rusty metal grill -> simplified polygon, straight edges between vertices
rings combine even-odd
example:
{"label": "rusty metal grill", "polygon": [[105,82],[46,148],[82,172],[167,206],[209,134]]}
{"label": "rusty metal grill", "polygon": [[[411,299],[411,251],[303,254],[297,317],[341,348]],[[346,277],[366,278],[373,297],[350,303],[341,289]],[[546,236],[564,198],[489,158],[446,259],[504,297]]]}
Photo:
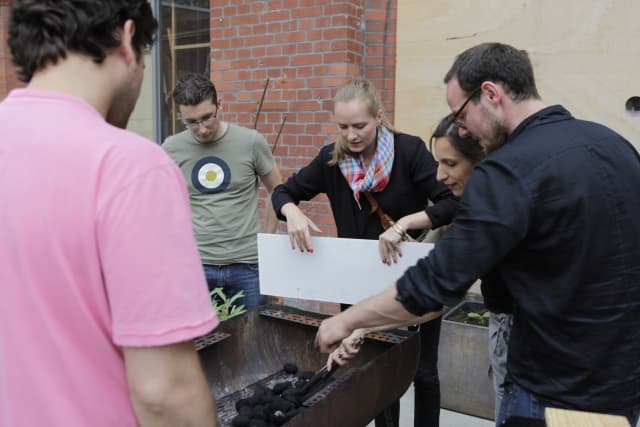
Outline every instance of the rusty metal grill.
{"label": "rusty metal grill", "polygon": [[[219,424],[223,427],[229,426],[238,413],[236,406],[237,401],[264,392],[263,387],[272,388],[283,381],[296,382],[303,397],[302,410],[284,425],[288,427],[361,427],[404,393],[416,372],[419,337],[415,332],[400,330],[368,335],[360,350],[359,356],[330,375],[317,377],[319,368],[326,362],[326,357],[313,346],[317,327],[328,316],[318,313],[308,312],[290,307],[273,305],[252,309],[242,315],[221,323],[216,331],[195,340],[206,378],[217,403]],[[303,384],[297,382],[298,375],[284,372],[283,367],[289,363],[297,365],[300,377],[307,378],[307,373],[316,372],[313,377]]]}
{"label": "rusty metal grill", "polygon": [[[281,319],[297,323],[315,327],[318,327],[323,319],[290,312],[286,312],[282,310],[270,309],[264,309],[259,312],[260,315]],[[388,343],[397,344],[405,340],[408,337],[389,332],[374,332],[366,335],[365,338]]]}

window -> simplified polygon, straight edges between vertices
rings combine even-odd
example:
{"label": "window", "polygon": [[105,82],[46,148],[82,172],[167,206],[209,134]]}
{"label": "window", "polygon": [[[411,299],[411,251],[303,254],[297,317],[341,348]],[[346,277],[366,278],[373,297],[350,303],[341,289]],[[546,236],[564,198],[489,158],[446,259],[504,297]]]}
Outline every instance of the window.
{"label": "window", "polygon": [[186,72],[198,72],[210,75],[210,0],[160,0],[160,7],[155,9],[159,20],[158,39],[158,54],[159,58],[156,63],[159,69],[157,73],[158,81],[156,88],[158,94],[157,101],[159,105],[157,112],[158,125],[157,130],[160,143],[168,136],[185,129],[183,125],[176,117],[176,111],[171,94],[177,80]]}

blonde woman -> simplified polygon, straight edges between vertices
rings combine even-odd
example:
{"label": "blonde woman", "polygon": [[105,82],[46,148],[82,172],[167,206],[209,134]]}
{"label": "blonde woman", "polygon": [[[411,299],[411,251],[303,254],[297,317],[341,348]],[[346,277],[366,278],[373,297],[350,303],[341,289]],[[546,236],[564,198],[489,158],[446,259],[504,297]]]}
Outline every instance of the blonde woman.
{"label": "blonde woman", "polygon": [[[313,251],[311,232],[321,231],[297,206],[300,201],[309,200],[319,194],[326,194],[330,203],[339,237],[370,239],[379,239],[381,261],[390,265],[401,254],[399,244],[403,236],[410,235],[416,237],[422,230],[436,228],[449,223],[453,217],[457,206],[457,198],[443,185],[436,180],[436,163],[427,150],[424,141],[419,137],[397,132],[387,120],[375,87],[365,79],[353,79],[338,89],[334,98],[334,114],[338,129],[336,142],[322,148],[319,154],[307,165],[274,190],[272,197],[275,211],[281,220],[286,220],[292,248],[304,251]],[[440,397],[437,369],[437,351],[440,329],[440,319],[421,325],[421,354],[418,370],[415,379],[415,411],[414,424],[421,427],[438,426]],[[378,216],[370,213],[371,206],[364,192],[369,192],[381,209],[393,220],[395,225],[385,231]],[[376,426],[399,425],[399,402],[376,418]],[[426,206],[430,200],[434,205]]]}

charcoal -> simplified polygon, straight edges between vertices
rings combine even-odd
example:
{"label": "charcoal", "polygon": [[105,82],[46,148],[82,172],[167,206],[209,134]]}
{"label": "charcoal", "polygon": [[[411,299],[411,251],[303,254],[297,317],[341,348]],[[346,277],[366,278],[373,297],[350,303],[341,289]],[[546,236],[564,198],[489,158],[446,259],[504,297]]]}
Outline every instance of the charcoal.
{"label": "charcoal", "polygon": [[312,371],[303,371],[298,377],[304,380],[308,380],[310,379],[314,376],[314,372]]}
{"label": "charcoal", "polygon": [[243,406],[238,410],[238,414],[245,417],[250,418],[252,418],[254,415],[254,411],[255,413],[254,407],[249,406],[247,405],[248,406]]}
{"label": "charcoal", "polygon": [[249,418],[245,416],[239,415],[232,419],[232,426],[235,427],[250,427],[250,418]]}
{"label": "charcoal", "polygon": [[284,413],[291,410],[294,406],[293,403],[286,400],[280,397],[275,397],[277,398],[274,398],[271,404],[270,403],[268,407],[272,412],[280,411]]}
{"label": "charcoal", "polygon": [[281,426],[285,424],[288,420],[283,412],[279,411],[277,411],[273,414],[271,414],[270,419],[271,423],[275,424],[277,426]]}
{"label": "charcoal", "polygon": [[275,384],[273,387],[273,392],[277,394],[281,394],[286,390],[291,387],[291,383],[289,381],[285,381]]}
{"label": "charcoal", "polygon": [[283,371],[289,374],[295,374],[298,372],[298,368],[295,364],[291,363],[285,363],[283,367]]}
{"label": "charcoal", "polygon": [[268,414],[268,410],[266,406],[260,405],[256,405],[253,409],[253,418],[263,419],[263,420],[267,418]]}
{"label": "charcoal", "polygon": [[238,399],[240,400],[236,401],[235,406],[237,410],[240,410],[241,407],[250,405],[249,400],[249,398],[245,398],[243,399]]}

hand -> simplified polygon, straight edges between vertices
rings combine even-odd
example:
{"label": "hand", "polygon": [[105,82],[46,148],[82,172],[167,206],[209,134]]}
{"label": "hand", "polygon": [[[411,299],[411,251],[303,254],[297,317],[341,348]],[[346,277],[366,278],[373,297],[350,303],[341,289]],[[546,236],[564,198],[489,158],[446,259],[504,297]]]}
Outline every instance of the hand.
{"label": "hand", "polygon": [[291,247],[295,250],[297,245],[301,252],[306,251],[312,253],[314,250],[311,241],[310,229],[316,232],[322,232],[313,221],[311,221],[294,203],[287,203],[282,207],[281,211],[287,220],[287,231],[290,239]]}
{"label": "hand", "polygon": [[351,359],[355,357],[359,353],[360,347],[364,341],[364,333],[362,329],[359,329],[354,331],[351,335],[343,340],[339,347],[334,350],[329,356],[326,364],[328,371],[331,371],[334,363],[341,366],[346,364]]}
{"label": "hand", "polygon": [[342,313],[341,313],[322,321],[315,338],[315,346],[319,348],[322,353],[329,353],[339,346],[341,340],[349,336],[354,331],[347,328],[343,319]]}
{"label": "hand", "polygon": [[402,239],[401,235],[391,227],[379,236],[379,252],[382,262],[387,265],[398,262],[398,257],[402,257],[402,252],[400,246]]}

